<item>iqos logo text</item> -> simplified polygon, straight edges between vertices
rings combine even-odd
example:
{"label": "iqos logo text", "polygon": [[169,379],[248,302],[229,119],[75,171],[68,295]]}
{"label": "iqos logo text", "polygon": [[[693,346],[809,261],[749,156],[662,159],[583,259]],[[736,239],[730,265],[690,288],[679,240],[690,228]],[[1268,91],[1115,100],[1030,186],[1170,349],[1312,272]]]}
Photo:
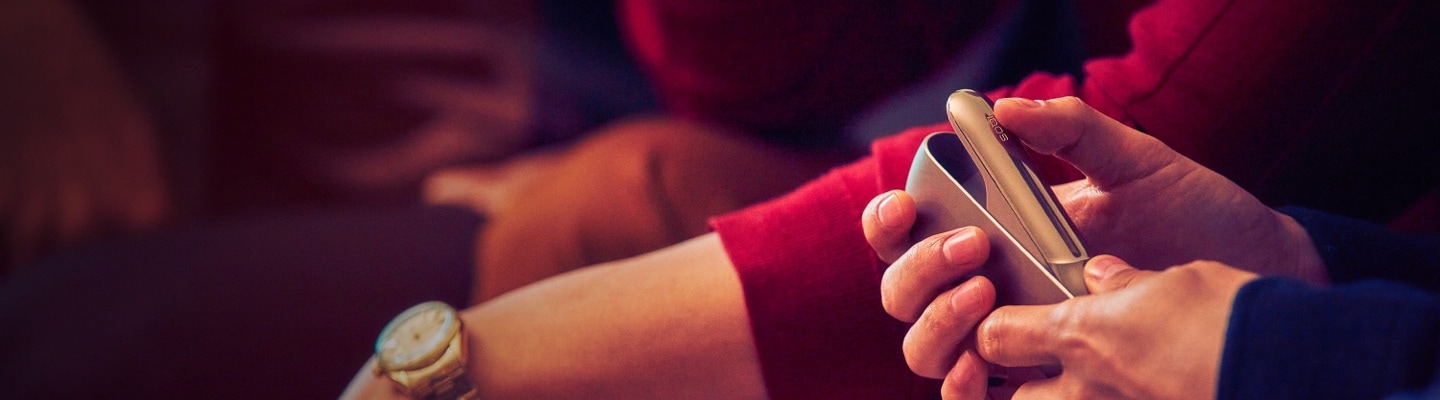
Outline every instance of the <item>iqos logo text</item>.
{"label": "iqos logo text", "polygon": [[990,125],[990,129],[1000,142],[1004,142],[1009,140],[1008,135],[1003,127],[999,125],[993,114],[986,114],[985,116]]}

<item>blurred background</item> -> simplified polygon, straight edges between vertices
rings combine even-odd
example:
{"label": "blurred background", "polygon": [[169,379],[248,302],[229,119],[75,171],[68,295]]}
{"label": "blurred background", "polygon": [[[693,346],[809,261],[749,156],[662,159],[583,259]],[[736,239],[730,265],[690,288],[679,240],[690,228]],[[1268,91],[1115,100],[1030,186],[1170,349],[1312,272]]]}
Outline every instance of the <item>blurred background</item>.
{"label": "blurred background", "polygon": [[[426,177],[439,169],[461,165],[496,165],[524,152],[563,144],[617,118],[665,111],[623,38],[614,1],[505,0],[389,1],[106,1],[47,2],[26,0],[3,4],[6,31],[0,94],[6,106],[0,126],[5,159],[0,203],[5,271],[59,248],[117,234],[231,216],[287,210],[416,204]],[[1077,72],[1084,57],[1125,51],[1124,20],[1143,0],[1086,6],[1087,1],[1031,0],[1005,3],[982,26],[965,28],[976,37],[940,51],[947,62],[912,66],[903,89],[874,90],[835,126],[821,127],[822,146],[863,147],[869,140],[910,126],[939,121],[932,102],[957,87],[989,88],[1035,71]]]}
{"label": "blurred background", "polygon": [[74,1],[8,1],[0,15],[7,20],[0,95],[7,105],[0,131],[5,149],[3,208],[5,265],[18,265],[56,248],[111,234],[231,215],[279,210],[418,203],[423,177],[441,167],[466,163],[493,163],[528,149],[557,143],[618,116],[655,108],[654,98],[622,46],[611,2],[465,1],[408,2],[404,1]]}

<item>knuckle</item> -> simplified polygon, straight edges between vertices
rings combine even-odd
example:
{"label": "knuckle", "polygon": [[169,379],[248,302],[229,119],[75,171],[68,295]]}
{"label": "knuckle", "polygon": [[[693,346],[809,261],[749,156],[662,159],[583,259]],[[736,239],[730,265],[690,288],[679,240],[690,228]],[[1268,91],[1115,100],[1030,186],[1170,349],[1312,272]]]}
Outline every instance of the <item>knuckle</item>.
{"label": "knuckle", "polygon": [[941,305],[944,301],[938,298],[937,301],[932,303],[924,312],[921,317],[912,328],[911,332],[922,334],[927,339],[941,338],[954,327],[952,324],[954,317],[948,308]]}
{"label": "knuckle", "polygon": [[1053,349],[1060,354],[1067,354],[1080,351],[1087,346],[1088,319],[1083,307],[1076,306],[1076,302],[1068,301],[1057,304],[1051,311],[1046,320],[1046,329],[1053,334],[1047,336],[1051,342],[1046,347]]}
{"label": "knuckle", "polygon": [[1070,113],[1079,113],[1086,112],[1091,108],[1078,97],[1072,96],[1066,96],[1045,101],[1048,103],[1052,103],[1063,111]]}
{"label": "knuckle", "polygon": [[913,326],[902,342],[902,351],[907,364],[911,371],[921,376],[934,379],[942,379],[947,372],[943,364],[939,359],[937,350],[926,344],[925,338],[919,336]]}
{"label": "knuckle", "polygon": [[886,269],[882,275],[881,284],[881,300],[882,306],[892,317],[907,322],[914,322],[919,316],[921,311],[920,304],[915,298],[919,292],[912,287],[915,278],[910,255],[906,254]]}
{"label": "knuckle", "polygon": [[[968,270],[953,268],[948,265],[943,254],[944,241],[950,236],[943,233],[929,237],[912,246],[901,255],[881,274],[881,306],[891,315],[901,320],[912,321],[919,317],[926,307],[947,289],[958,284]],[[982,292],[979,296],[994,296]]]}
{"label": "knuckle", "polygon": [[937,298],[924,311],[921,316],[910,329],[902,342],[902,346],[907,356],[907,362],[913,371],[923,376],[939,379],[945,375],[958,355],[957,351],[961,346],[961,342],[965,335],[958,326],[960,323],[944,298]]}
{"label": "knuckle", "polygon": [[887,269],[882,280],[881,301],[883,309],[890,315],[899,320],[907,322],[914,322],[917,316],[914,310],[907,306],[904,297],[904,290],[896,288],[895,278],[893,278],[894,272],[897,268],[893,266]]}
{"label": "knuckle", "polygon": [[1166,271],[1170,276],[1170,280],[1179,284],[1183,287],[1196,287],[1205,280],[1204,272],[1217,264],[1209,261],[1196,261],[1176,267],[1172,268]]}
{"label": "knuckle", "polygon": [[931,259],[933,255],[941,254],[945,240],[949,237],[949,233],[939,233],[926,238],[912,247],[910,251],[914,257],[918,257],[927,260]]}
{"label": "knuckle", "polygon": [[1114,275],[1103,280],[1102,285],[1113,291],[1131,286],[1140,275],[1140,271],[1132,269],[1130,270],[1120,271]]}
{"label": "knuckle", "polygon": [[1006,313],[993,313],[977,326],[975,334],[976,344],[976,349],[982,358],[993,359],[997,355],[1003,354],[1003,343],[999,340],[999,336],[997,331],[1005,322],[1008,318]]}
{"label": "knuckle", "polygon": [[920,278],[928,278],[933,276],[944,268],[943,257],[944,240],[949,237],[944,233],[930,236],[908,249],[902,257],[913,275]]}
{"label": "knuckle", "polygon": [[880,304],[890,316],[904,322],[912,322],[919,316],[912,306],[908,306],[896,291],[880,291]]}
{"label": "knuckle", "polygon": [[977,399],[986,398],[986,393],[987,366],[976,359],[961,355],[954,365],[946,374],[941,388],[943,399]]}
{"label": "knuckle", "polygon": [[974,398],[970,394],[963,390],[965,383],[953,378],[954,377],[947,376],[941,389],[941,400],[965,400]]}
{"label": "knuckle", "polygon": [[906,320],[905,315],[899,312],[900,311],[895,299],[892,291],[882,289],[881,296],[881,301],[883,309],[894,318],[904,321]]}

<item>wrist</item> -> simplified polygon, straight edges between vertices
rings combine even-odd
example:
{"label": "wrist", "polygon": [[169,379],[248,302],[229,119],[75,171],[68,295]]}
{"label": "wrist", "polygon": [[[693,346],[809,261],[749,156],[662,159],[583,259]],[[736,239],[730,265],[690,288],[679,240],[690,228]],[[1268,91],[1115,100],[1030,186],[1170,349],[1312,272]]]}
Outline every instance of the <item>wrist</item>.
{"label": "wrist", "polygon": [[370,400],[382,399],[405,400],[410,398],[396,390],[394,383],[382,376],[375,373],[377,362],[373,356],[364,364],[351,381],[339,398],[343,400],[365,399]]}
{"label": "wrist", "polygon": [[1311,237],[1302,225],[1293,218],[1283,213],[1271,210],[1279,219],[1281,226],[1281,234],[1283,242],[1276,265],[1281,268],[1281,273],[1315,285],[1325,286],[1329,284],[1329,277],[1323,261]]}
{"label": "wrist", "polygon": [[467,339],[463,322],[455,309],[440,301],[430,301],[412,307],[403,312],[382,330],[375,347],[375,367],[373,373],[379,380],[387,381],[400,392],[411,398],[428,400],[477,399],[476,390],[467,372]]}

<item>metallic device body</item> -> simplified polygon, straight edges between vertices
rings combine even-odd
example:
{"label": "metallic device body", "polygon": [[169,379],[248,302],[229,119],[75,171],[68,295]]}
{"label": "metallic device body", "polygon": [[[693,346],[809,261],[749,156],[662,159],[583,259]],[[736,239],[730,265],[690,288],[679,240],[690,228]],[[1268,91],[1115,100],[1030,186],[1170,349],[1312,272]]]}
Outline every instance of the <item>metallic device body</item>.
{"label": "metallic device body", "polygon": [[990,212],[986,211],[986,204],[1002,201],[997,189],[987,182],[967,155],[957,136],[947,131],[930,135],[922,144],[913,162],[905,190],[916,200],[917,218],[911,237],[916,241],[932,235],[963,226],[976,226],[987,234],[990,244],[989,258],[975,274],[986,276],[996,285],[997,305],[1022,304],[1048,304],[1063,301],[1082,293],[1074,293],[1061,283],[1035,255],[1021,244],[1023,232],[1018,237]]}
{"label": "metallic device body", "polygon": [[[1012,275],[1034,278],[1028,269],[1041,268],[1047,279],[1016,284],[1035,284],[1046,288],[1049,280],[1059,284],[1065,298],[1087,293],[1083,278],[1083,266],[1089,256],[1054,194],[1031,169],[1019,140],[996,121],[990,100],[971,90],[962,90],[951,94],[945,111],[957,135],[928,137],[918,152],[906,189],[917,199],[917,209],[922,221],[942,223],[922,230],[919,222],[915,233],[920,237],[961,226],[993,223],[996,232],[987,231],[992,237],[992,258],[996,257],[996,249],[1022,251],[1026,257],[1010,257]],[[1034,304],[1041,299],[1035,298],[1017,302]],[[997,232],[1009,240],[997,243]],[[992,275],[997,285],[1009,285]],[[1003,249],[1012,244],[1018,249]],[[1054,296],[1039,296],[1053,301]],[[990,267],[989,274],[999,273]],[[945,201],[956,204],[937,205]]]}

